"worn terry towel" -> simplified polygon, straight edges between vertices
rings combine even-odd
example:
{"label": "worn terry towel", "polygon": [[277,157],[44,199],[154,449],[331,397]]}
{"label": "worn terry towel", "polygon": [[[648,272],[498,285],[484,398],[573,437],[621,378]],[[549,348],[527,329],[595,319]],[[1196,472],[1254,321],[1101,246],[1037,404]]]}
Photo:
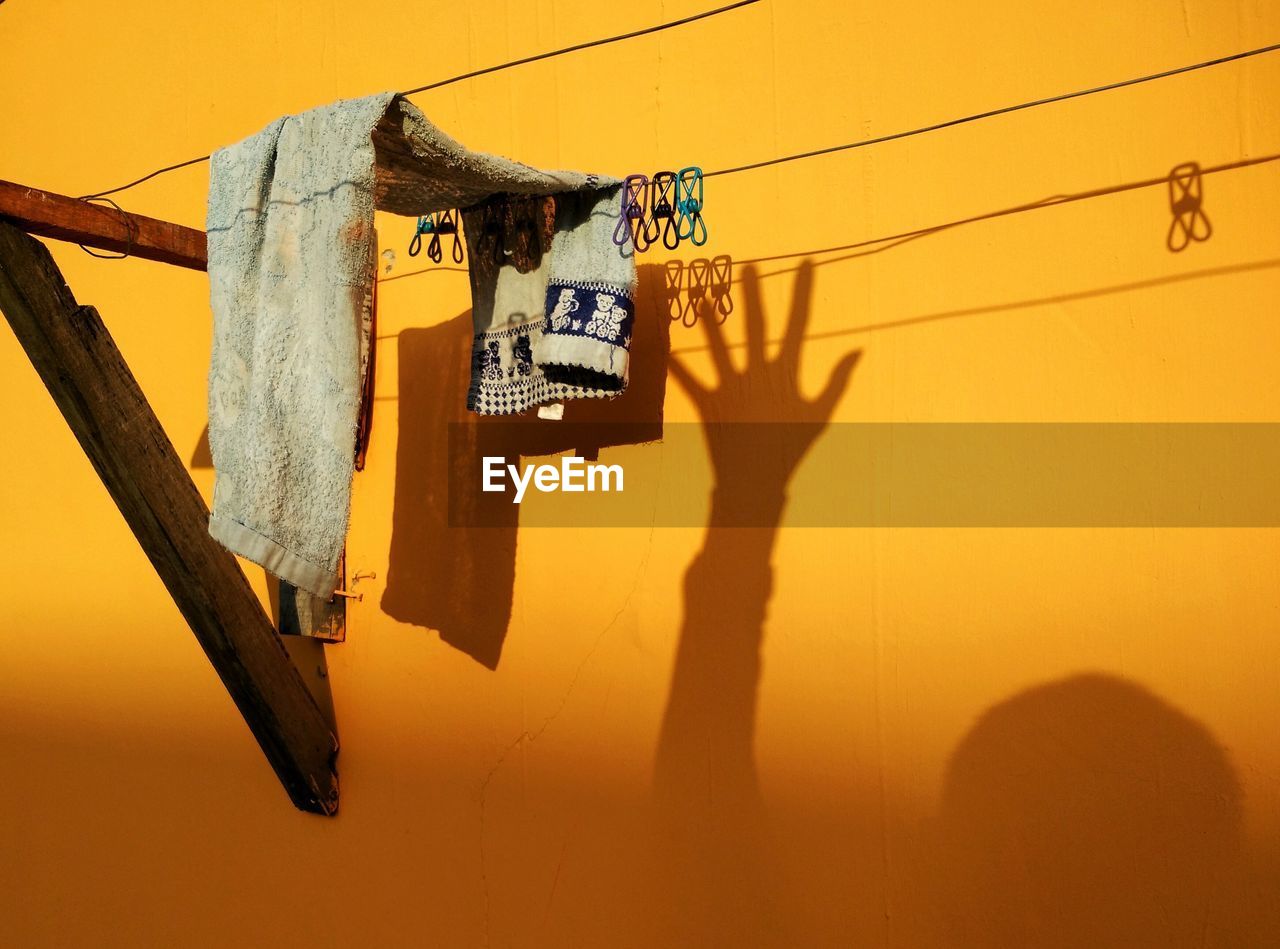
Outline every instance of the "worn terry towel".
{"label": "worn terry towel", "polygon": [[301,589],[323,597],[331,595],[348,522],[358,403],[368,348],[368,318],[376,245],[372,222],[375,208],[409,216],[473,205],[496,193],[543,194],[599,190],[617,185],[616,180],[572,172],[544,172],[516,162],[468,150],[431,124],[415,106],[392,92],[337,103],[278,120],[247,140],[216,152],[212,158],[207,227],[214,337],[209,382],[209,438],[216,476],[209,532],[231,550],[260,564]]}

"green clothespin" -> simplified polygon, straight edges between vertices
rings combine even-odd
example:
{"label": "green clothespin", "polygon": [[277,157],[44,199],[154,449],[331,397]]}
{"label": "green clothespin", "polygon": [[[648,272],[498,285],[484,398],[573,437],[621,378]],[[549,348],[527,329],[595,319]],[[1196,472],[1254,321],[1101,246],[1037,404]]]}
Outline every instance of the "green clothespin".
{"label": "green clothespin", "polygon": [[704,206],[704,181],[702,169],[697,166],[688,166],[678,171],[677,180],[679,195],[676,203],[678,212],[677,233],[679,238],[689,240],[696,246],[703,246],[708,238],[708,231],[702,213]]}

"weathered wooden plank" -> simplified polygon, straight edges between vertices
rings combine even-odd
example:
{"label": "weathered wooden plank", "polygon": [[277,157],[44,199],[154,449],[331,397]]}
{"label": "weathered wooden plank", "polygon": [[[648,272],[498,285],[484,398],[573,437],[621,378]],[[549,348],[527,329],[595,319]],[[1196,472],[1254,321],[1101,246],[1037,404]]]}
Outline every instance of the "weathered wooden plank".
{"label": "weathered wooden plank", "polygon": [[109,205],[88,202],[6,181],[0,180],[0,216],[29,233],[77,243],[104,250],[128,253],[132,256],[159,261],[202,271],[207,269],[206,235],[203,231],[119,210]]}
{"label": "weathered wooden plank", "polygon": [[95,309],[78,305],[44,245],[10,225],[0,221],[0,308],[107,488],[186,619],[296,806],[317,813],[334,814],[339,801],[335,763],[337,741],[233,557],[209,536],[207,508]]}

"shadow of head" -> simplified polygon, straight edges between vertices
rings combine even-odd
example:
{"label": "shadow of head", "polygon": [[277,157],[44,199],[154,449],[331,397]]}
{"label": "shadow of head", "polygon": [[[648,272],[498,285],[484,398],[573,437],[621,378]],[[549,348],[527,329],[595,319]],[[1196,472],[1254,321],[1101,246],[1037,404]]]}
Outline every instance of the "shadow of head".
{"label": "shadow of head", "polygon": [[1030,689],[988,710],[959,744],[947,770],[939,821],[931,849],[936,862],[941,944],[959,946],[1118,947],[1203,945],[1202,937],[1226,905],[1221,889],[1238,871],[1241,846],[1241,790],[1227,757],[1204,726],[1141,687],[1109,675],[1082,675]]}
{"label": "shadow of head", "polygon": [[514,464],[522,457],[572,451],[591,456],[604,447],[656,440],[661,434],[669,328],[656,308],[658,268],[641,267],[628,389],[615,399],[569,402],[564,423],[538,419],[533,411],[520,416],[482,417],[465,411],[465,399],[471,371],[473,329],[470,311],[435,327],[403,330],[399,335],[398,435],[393,518],[387,585],[381,603],[383,611],[397,620],[437,630],[441,639],[490,668],[497,668],[511,614],[514,584],[518,509],[506,495],[483,492],[477,474],[484,456],[501,456]]}

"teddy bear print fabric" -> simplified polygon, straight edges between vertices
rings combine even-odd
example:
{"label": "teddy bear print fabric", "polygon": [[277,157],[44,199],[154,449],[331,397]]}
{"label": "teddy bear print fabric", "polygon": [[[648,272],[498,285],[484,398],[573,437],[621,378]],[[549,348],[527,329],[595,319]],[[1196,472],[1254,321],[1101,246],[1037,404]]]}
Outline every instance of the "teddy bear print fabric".
{"label": "teddy bear print fabric", "polygon": [[611,398],[626,388],[635,280],[634,257],[624,257],[610,238],[619,213],[616,184],[594,191],[537,198],[499,196],[463,211],[463,228],[469,252],[474,328],[472,375],[466,405],[473,412],[490,415],[518,414],[536,406],[583,398]]}

